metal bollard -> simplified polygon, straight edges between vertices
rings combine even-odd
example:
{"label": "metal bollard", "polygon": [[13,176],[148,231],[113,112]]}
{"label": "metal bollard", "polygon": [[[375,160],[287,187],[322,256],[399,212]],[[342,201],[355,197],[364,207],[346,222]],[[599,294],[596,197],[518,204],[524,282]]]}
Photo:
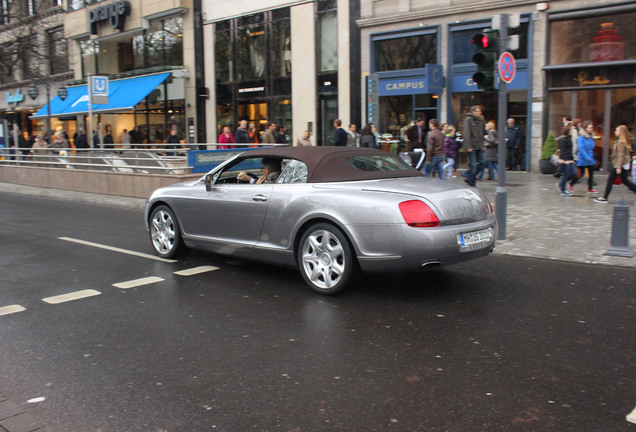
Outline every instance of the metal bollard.
{"label": "metal bollard", "polygon": [[629,246],[629,206],[621,197],[621,200],[615,204],[612,224],[611,245],[604,254],[605,255],[613,256],[632,257],[636,254],[635,250]]}

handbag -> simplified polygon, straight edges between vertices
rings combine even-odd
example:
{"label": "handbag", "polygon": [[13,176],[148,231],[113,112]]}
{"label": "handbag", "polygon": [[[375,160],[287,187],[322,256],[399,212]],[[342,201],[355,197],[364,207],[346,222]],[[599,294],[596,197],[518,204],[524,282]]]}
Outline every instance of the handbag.
{"label": "handbag", "polygon": [[555,153],[550,156],[550,159],[551,163],[558,167],[559,163],[560,155],[560,150],[557,150]]}

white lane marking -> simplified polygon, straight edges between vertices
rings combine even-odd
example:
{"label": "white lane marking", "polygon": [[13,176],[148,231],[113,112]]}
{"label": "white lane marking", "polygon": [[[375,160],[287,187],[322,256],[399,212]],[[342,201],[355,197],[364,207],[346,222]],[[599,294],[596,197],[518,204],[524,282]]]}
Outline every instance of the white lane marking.
{"label": "white lane marking", "polygon": [[0,316],[7,315],[24,311],[27,309],[19,305],[8,305],[10,306],[0,307]]}
{"label": "white lane marking", "polygon": [[113,284],[113,286],[122,289],[127,289],[134,288],[140,286],[147,285],[159,282],[164,281],[164,278],[156,277],[147,277],[134,280],[127,281]]}
{"label": "white lane marking", "polygon": [[63,237],[59,237],[58,239],[71,242],[112,251],[144,258],[149,259],[170,263],[175,263],[179,261],[174,260],[158,257],[153,255],[137,252],[115,247],[100,244],[73,238]]}
{"label": "white lane marking", "polygon": [[626,417],[627,421],[631,422],[632,423],[636,423],[636,406],[633,411],[629,414]]}
{"label": "white lane marking", "polygon": [[181,276],[190,276],[199,274],[212,271],[218,270],[220,268],[213,266],[199,266],[201,267],[197,267],[174,272],[174,274]]}
{"label": "white lane marking", "polygon": [[41,300],[50,304],[57,304],[77,300],[89,297],[96,296],[101,294],[101,292],[92,289],[82,290],[61,295],[44,298]]}

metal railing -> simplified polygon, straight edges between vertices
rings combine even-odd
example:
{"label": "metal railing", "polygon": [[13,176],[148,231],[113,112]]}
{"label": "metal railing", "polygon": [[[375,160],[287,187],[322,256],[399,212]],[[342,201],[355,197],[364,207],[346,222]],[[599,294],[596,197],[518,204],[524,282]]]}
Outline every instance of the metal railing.
{"label": "metal railing", "polygon": [[130,145],[130,148],[125,148],[121,145],[114,144],[108,148],[88,148],[82,149],[66,147],[62,148],[18,148],[0,149],[0,165],[13,165],[95,170],[125,173],[141,173],[186,174],[190,172],[187,160],[188,148],[172,148],[162,145],[149,146],[145,145]]}
{"label": "metal railing", "polygon": [[[179,144],[131,144],[125,146],[121,144],[110,144],[106,146],[97,148],[26,148],[0,148],[0,165],[32,166],[53,168],[95,170],[128,173],[181,174],[188,174],[193,171],[188,161],[188,153],[193,149]],[[242,149],[247,149],[265,146],[252,144],[229,144],[208,143],[195,145],[198,148],[203,148],[207,150],[218,150],[232,148],[232,153]],[[285,146],[282,144],[267,144],[266,147]]]}

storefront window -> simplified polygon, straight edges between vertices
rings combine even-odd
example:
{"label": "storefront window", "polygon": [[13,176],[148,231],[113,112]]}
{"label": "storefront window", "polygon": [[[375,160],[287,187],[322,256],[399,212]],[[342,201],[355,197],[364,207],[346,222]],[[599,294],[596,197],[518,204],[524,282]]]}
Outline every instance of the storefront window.
{"label": "storefront window", "polygon": [[383,39],[377,39],[373,41],[374,71],[378,72],[411,69],[424,68],[427,63],[437,63],[437,33],[432,33],[403,37],[399,37]]}
{"label": "storefront window", "polygon": [[580,18],[551,22],[550,51],[550,64],[563,64],[632,59],[636,56],[636,31],[634,24],[636,20],[636,12],[618,15],[592,16],[588,18]]}
{"label": "storefront window", "polygon": [[317,29],[318,33],[317,38],[319,46],[318,49],[318,68],[319,72],[337,71],[338,67],[338,51],[337,14],[335,10],[318,15],[318,20]]}

